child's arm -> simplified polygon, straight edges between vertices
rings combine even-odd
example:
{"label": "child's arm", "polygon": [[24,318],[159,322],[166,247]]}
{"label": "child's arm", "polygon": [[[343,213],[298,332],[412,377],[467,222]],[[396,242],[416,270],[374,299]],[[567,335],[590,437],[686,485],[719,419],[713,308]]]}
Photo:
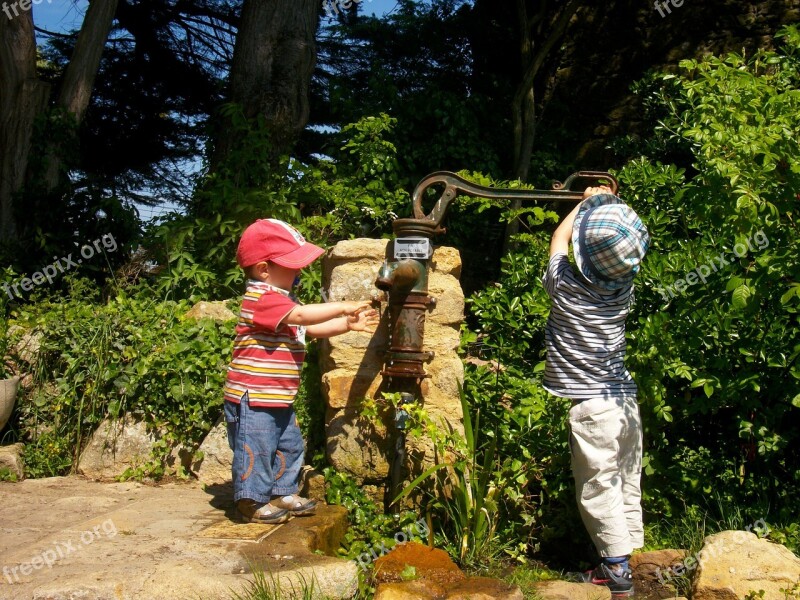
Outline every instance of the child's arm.
{"label": "child's arm", "polygon": [[356,315],[369,308],[371,303],[368,301],[344,301],[340,302],[336,302],[302,305],[295,306],[281,321],[283,324],[294,325],[312,326],[329,321],[338,317],[344,317],[350,315]]}
{"label": "child's arm", "polygon": [[553,234],[551,239],[550,250],[550,258],[558,253],[563,253],[567,255],[572,234],[573,225],[576,217],[582,203],[578,203],[573,209],[561,222]]}
{"label": "child's arm", "polygon": [[[583,202],[577,204],[574,208],[561,222],[551,237],[550,253],[551,258],[554,254],[561,253],[567,254],[572,236],[573,225],[578,212]],[[583,200],[597,194],[613,193],[609,187],[605,186],[590,187],[585,190],[583,194]]]}
{"label": "child's arm", "polygon": [[318,338],[327,338],[342,334],[351,331],[357,331],[374,332],[379,322],[380,318],[378,313],[375,309],[370,309],[348,316],[332,319],[326,322],[311,326],[306,328],[306,334],[311,337]]}

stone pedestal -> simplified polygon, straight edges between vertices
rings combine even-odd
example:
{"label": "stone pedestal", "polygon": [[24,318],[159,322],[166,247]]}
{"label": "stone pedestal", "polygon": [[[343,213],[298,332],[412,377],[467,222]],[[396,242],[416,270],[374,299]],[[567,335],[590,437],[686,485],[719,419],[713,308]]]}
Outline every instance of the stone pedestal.
{"label": "stone pedestal", "polygon": [[[336,469],[353,475],[361,482],[383,485],[386,481],[393,455],[394,428],[391,411],[387,411],[377,425],[359,416],[364,398],[381,399],[383,391],[393,391],[380,374],[389,344],[388,301],[384,298],[381,304],[381,324],[374,334],[352,332],[323,341],[320,354],[323,393],[327,404],[326,428],[328,460]],[[429,268],[429,295],[437,299],[436,305],[426,314],[423,350],[435,352],[435,358],[424,367],[428,377],[420,384],[420,393],[428,414],[439,424],[462,430],[462,414],[457,387],[463,383],[463,365],[457,353],[464,310],[464,295],[459,283],[461,259],[454,248],[441,247],[436,249]],[[357,239],[339,242],[323,258],[323,286],[328,301],[368,300],[384,295],[373,285],[384,259],[388,240]],[[409,452],[417,462],[433,460],[423,443],[409,439]]]}

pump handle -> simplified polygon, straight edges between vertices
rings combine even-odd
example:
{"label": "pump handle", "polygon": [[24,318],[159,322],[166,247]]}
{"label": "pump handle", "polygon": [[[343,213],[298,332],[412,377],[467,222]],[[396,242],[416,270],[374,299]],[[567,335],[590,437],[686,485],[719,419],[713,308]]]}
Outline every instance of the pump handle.
{"label": "pump handle", "polygon": [[[472,197],[529,201],[545,201],[578,202],[582,199],[583,191],[591,185],[609,185],[613,193],[617,193],[619,186],[617,179],[609,173],[598,171],[581,171],[571,174],[563,183],[554,181],[550,190],[510,188],[491,188],[473,183],[452,172],[438,171],[425,176],[417,185],[413,193],[414,218],[431,221],[438,227],[445,215],[449,204],[460,194]],[[445,190],[436,202],[430,214],[426,215],[422,207],[423,198],[427,189],[437,185],[445,185]]]}

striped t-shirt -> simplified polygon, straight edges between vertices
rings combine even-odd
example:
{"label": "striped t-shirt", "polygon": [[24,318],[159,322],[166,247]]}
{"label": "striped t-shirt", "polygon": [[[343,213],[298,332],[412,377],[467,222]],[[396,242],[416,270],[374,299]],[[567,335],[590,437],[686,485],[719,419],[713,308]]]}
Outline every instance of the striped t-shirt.
{"label": "striped t-shirt", "polygon": [[625,323],[632,297],[632,285],[612,293],[592,285],[574,271],[565,253],[556,253],[550,259],[543,281],[544,287],[551,299],[551,309],[546,328],[547,359],[543,386],[554,395],[580,401],[597,397],[636,396],[637,386],[623,363],[626,350]]}
{"label": "striped t-shirt", "polygon": [[233,354],[224,388],[224,399],[238,404],[243,394],[247,392],[250,405],[256,407],[289,407],[293,402],[299,387],[301,370],[305,356],[305,327],[287,325],[280,323],[297,304],[290,298],[288,292],[265,283],[249,279],[243,299],[233,347]]}

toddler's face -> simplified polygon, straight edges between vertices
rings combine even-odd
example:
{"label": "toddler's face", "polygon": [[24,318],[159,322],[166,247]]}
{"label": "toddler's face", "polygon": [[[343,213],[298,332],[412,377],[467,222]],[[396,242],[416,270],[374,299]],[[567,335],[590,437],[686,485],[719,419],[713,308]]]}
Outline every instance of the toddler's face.
{"label": "toddler's face", "polygon": [[293,269],[281,266],[273,262],[268,262],[267,277],[266,281],[270,284],[282,289],[291,290],[300,271],[297,269]]}

